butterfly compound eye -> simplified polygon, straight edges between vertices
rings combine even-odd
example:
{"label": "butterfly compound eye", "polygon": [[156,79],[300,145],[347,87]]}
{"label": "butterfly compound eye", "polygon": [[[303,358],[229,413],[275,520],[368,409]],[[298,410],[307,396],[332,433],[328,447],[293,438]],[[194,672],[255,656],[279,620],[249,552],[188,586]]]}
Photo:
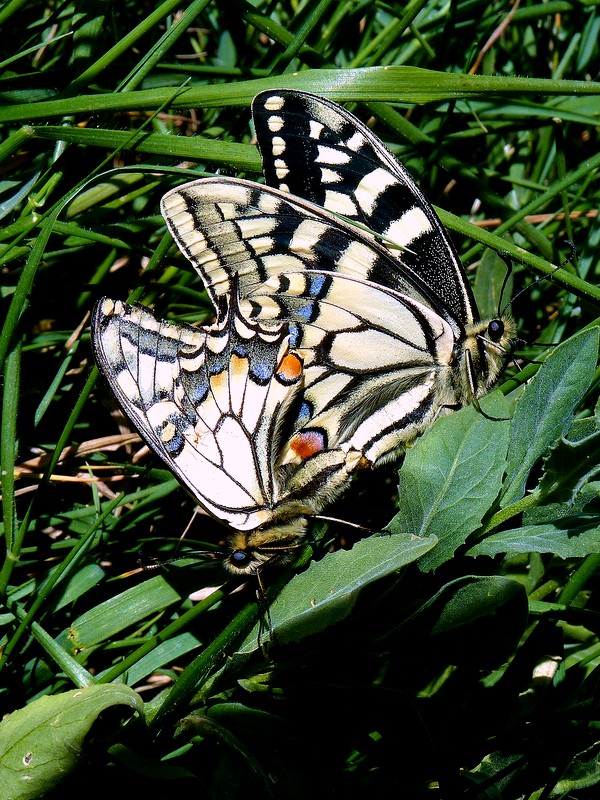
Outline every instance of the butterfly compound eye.
{"label": "butterfly compound eye", "polygon": [[491,340],[496,342],[501,339],[505,331],[505,326],[503,321],[499,319],[491,320],[488,326],[488,334]]}
{"label": "butterfly compound eye", "polygon": [[253,558],[252,553],[242,550],[234,550],[229,556],[229,560],[234,567],[242,569],[248,566],[252,562]]}

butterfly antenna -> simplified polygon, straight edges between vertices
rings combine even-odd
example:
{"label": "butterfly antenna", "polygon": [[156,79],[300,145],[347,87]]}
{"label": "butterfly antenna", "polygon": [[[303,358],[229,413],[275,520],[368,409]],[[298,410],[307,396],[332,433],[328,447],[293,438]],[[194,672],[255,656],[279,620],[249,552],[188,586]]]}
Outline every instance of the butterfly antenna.
{"label": "butterfly antenna", "polygon": [[354,523],[341,519],[333,517],[322,515],[314,515],[313,518],[317,520],[331,522],[354,528],[368,533],[374,533],[371,529],[356,523]]}
{"label": "butterfly antenna", "polygon": [[563,242],[569,249],[569,255],[565,259],[560,265],[560,268],[563,268],[569,262],[576,270],[577,252],[576,247],[572,241],[568,239],[564,239]]}
{"label": "butterfly antenna", "polygon": [[[502,301],[513,267],[513,261],[509,254],[505,252],[497,252],[498,256],[503,260],[506,266],[506,273],[502,283],[499,299],[499,306]],[[502,309],[499,308],[498,313],[499,317],[505,316],[506,310],[512,302],[511,298]]]}
{"label": "butterfly antenna", "polygon": [[510,421],[510,417],[495,417],[490,415],[484,411],[477,397],[473,397],[471,401],[474,407],[485,419],[496,422],[501,421]]}
{"label": "butterfly antenna", "polygon": [[[539,276],[531,283],[522,289],[507,303],[502,311],[502,315],[505,313],[508,306],[523,294],[530,291],[534,286],[543,281],[551,278],[554,273],[560,269],[564,268],[566,264],[570,264],[575,268],[576,256],[576,249],[574,243],[566,239],[562,242],[569,247],[569,254],[559,265],[555,265],[553,271],[548,275],[543,275]],[[512,268],[512,261],[508,253],[497,253],[508,267]],[[503,293],[508,275],[504,282],[502,291]]]}
{"label": "butterfly antenna", "polygon": [[226,555],[225,551],[209,550],[191,550],[177,555],[165,560],[149,562],[144,555],[138,554],[138,570],[147,571],[153,571],[183,559],[192,557],[203,558],[207,558],[211,560],[223,559]]}
{"label": "butterfly antenna", "polygon": [[[497,417],[491,416],[484,411],[480,403],[475,390],[475,371],[470,351],[467,349],[465,352],[466,368],[469,381],[470,393],[471,394],[470,401],[476,410],[485,418],[491,421],[507,421],[511,418]],[[478,337],[483,339],[489,345],[497,347],[497,344],[483,337]],[[451,409],[453,406],[444,406]]]}
{"label": "butterfly antenna", "polygon": [[[146,556],[140,552],[138,554],[138,563],[140,570],[147,571],[157,570],[163,567],[188,557],[209,558],[212,560],[220,559],[224,559],[226,555],[225,551],[209,550],[192,550],[178,554],[166,560],[160,561],[149,562]],[[177,548],[179,548],[192,526],[196,517],[200,512],[200,507],[196,505],[188,522],[177,543]]]}

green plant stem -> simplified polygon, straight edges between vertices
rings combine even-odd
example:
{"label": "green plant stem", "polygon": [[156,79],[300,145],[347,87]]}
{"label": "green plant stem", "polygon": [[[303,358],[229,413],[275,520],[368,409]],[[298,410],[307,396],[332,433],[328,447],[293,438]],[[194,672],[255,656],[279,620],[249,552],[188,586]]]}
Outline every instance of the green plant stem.
{"label": "green plant stem", "polygon": [[223,661],[227,654],[231,653],[235,643],[240,641],[252,628],[259,617],[259,607],[253,600],[245,606],[242,610],[204,650],[200,655],[196,657],[184,671],[171,689],[165,701],[154,717],[150,724],[150,730],[158,732],[165,724],[166,720],[175,718],[188,701],[191,696],[208,677]]}
{"label": "green plant stem", "polygon": [[518,501],[495,513],[483,527],[477,536],[477,540],[484,538],[487,533],[503,524],[514,517],[523,513],[527,510],[539,504],[539,500],[536,494],[533,493],[526,496]]}
{"label": "green plant stem", "polygon": [[[56,585],[68,575],[73,566],[91,543],[97,531],[101,526],[103,522],[122,501],[122,495],[108,503],[103,511],[88,530],[86,534],[78,540],[64,560],[41,585],[30,608],[22,618],[18,627],[6,646],[0,658],[0,671],[2,670],[22,636],[29,628],[35,616],[45,603]],[[7,606],[12,610],[10,601]]]}
{"label": "green plant stem", "polygon": [[54,638],[48,634],[38,622],[31,621],[30,612],[26,613],[15,603],[10,603],[11,610],[20,621],[22,626],[27,629],[47,653],[75,686],[82,688],[97,683],[97,679],[80,664],[56,642]]}
{"label": "green plant stem", "polygon": [[4,377],[4,392],[2,406],[1,435],[1,472],[2,504],[5,538],[5,560],[0,573],[0,597],[4,598],[12,570],[19,556],[20,543],[16,534],[16,512],[14,492],[15,465],[17,432],[17,415],[19,404],[21,353],[20,342],[8,355]]}
{"label": "green plant stem", "polygon": [[566,605],[570,605],[578,594],[582,591],[597,574],[600,567],[600,553],[595,553],[586,557],[571,576],[558,597],[558,602]]}
{"label": "green plant stem", "polygon": [[[192,695],[199,693],[211,674],[221,667],[227,657],[231,655],[234,646],[248,636],[261,617],[262,611],[261,604],[252,599],[188,667],[184,671],[170,691],[168,696],[152,721],[150,726],[152,730],[160,730],[168,719],[173,719],[189,701]],[[266,604],[271,603],[289,580],[291,575],[310,560],[312,553],[312,548],[306,546],[293,564],[283,572],[266,592]],[[235,669],[235,665],[230,660],[228,668]]]}

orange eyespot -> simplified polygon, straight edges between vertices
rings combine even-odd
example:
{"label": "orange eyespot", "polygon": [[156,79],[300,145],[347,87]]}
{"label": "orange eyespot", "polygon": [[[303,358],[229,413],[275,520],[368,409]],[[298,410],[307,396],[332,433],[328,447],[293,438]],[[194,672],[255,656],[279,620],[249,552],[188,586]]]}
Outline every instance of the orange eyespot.
{"label": "orange eyespot", "polygon": [[309,431],[298,434],[291,439],[290,444],[291,449],[301,460],[305,460],[319,452],[325,449],[326,445],[324,435],[317,431]]}
{"label": "orange eyespot", "polygon": [[279,365],[277,372],[277,376],[283,383],[293,383],[301,376],[303,368],[303,362],[296,353],[288,353],[282,360]]}

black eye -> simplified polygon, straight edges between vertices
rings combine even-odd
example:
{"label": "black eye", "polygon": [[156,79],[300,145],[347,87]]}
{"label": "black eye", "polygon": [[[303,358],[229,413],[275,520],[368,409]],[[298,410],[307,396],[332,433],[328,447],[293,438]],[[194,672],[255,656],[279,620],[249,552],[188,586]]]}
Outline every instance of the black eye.
{"label": "black eye", "polygon": [[240,550],[235,550],[230,554],[229,559],[231,563],[237,567],[244,567],[251,563],[252,559],[252,555],[248,551]]}
{"label": "black eye", "polygon": [[488,328],[488,335],[492,341],[499,341],[503,335],[505,330],[504,321],[497,319],[490,321]]}

